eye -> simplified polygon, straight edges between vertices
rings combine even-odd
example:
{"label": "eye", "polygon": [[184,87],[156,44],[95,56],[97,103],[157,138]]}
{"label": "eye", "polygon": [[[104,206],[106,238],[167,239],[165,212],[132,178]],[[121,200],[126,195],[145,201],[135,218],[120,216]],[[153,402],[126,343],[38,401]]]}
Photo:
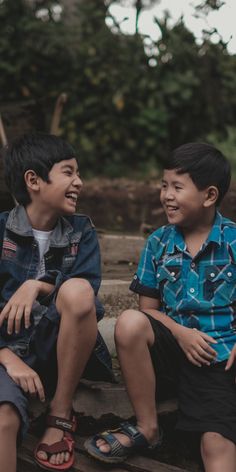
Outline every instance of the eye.
{"label": "eye", "polygon": [[72,175],[72,171],[70,170],[65,170],[63,173],[66,175],[71,176]]}
{"label": "eye", "polygon": [[177,191],[182,189],[183,188],[179,186],[175,186],[175,190],[177,190]]}
{"label": "eye", "polygon": [[162,181],[161,189],[166,189],[167,188],[167,184],[163,182]]}

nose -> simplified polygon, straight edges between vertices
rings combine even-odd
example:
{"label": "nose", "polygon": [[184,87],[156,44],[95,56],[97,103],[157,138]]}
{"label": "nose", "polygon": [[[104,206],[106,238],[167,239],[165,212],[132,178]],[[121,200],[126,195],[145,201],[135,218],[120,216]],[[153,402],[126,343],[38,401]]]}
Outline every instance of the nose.
{"label": "nose", "polygon": [[76,175],[73,181],[73,185],[78,188],[80,189],[81,187],[82,189],[83,183],[81,179],[80,176]]}
{"label": "nose", "polygon": [[169,187],[167,188],[165,188],[163,192],[162,190],[162,195],[163,199],[167,201],[169,200],[173,200],[174,198],[173,192],[171,188]]}

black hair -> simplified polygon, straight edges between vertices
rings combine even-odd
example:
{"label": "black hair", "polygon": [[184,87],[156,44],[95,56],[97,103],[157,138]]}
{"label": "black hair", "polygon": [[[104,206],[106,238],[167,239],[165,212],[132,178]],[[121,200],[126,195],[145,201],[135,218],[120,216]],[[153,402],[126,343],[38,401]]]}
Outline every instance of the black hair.
{"label": "black hair", "polygon": [[6,147],[4,155],[4,171],[6,183],[8,188],[19,204],[26,206],[31,200],[25,182],[24,175],[27,170],[34,170],[37,175],[47,182],[49,182],[49,178],[48,175],[54,164],[64,160],[68,160],[74,158],[78,161],[75,151],[72,146],[61,138],[53,135],[38,133],[26,134],[14,140],[10,146]]}
{"label": "black hair", "polygon": [[227,192],[230,184],[231,176],[231,167],[229,162],[221,152],[213,146],[205,143],[187,143],[176,148],[170,155],[164,165],[165,170],[176,170],[177,174],[181,174],[188,173],[198,190],[203,190],[212,185],[218,188],[219,194],[216,204],[218,206]]}

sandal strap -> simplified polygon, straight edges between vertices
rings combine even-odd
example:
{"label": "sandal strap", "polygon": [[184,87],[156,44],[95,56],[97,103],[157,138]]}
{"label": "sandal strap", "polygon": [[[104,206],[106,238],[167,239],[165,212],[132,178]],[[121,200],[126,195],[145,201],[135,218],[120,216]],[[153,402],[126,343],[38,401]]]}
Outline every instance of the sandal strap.
{"label": "sandal strap", "polygon": [[[70,445],[70,441],[62,440],[60,441],[59,441],[50,445],[43,443],[39,444],[37,451],[41,451],[45,452],[51,456],[51,455],[60,453],[65,452],[69,452],[70,454],[72,449],[72,445],[71,443]],[[71,441],[72,444],[74,442],[72,441]]]}
{"label": "sandal strap", "polygon": [[147,448],[150,446],[147,440],[143,434],[133,425],[128,422],[124,422],[120,424],[120,432],[128,436],[132,440],[133,444],[133,446],[138,447],[142,447]]}
{"label": "sandal strap", "polygon": [[72,420],[67,420],[67,419],[51,415],[47,415],[46,422],[47,426],[56,428],[66,432],[72,433],[76,431],[76,420],[74,416],[73,415]]}
{"label": "sandal strap", "polygon": [[[96,435],[94,440],[102,439],[106,441],[109,445],[111,449],[112,455],[120,455],[115,453],[121,453],[119,452],[125,453],[133,448],[139,447],[148,448],[149,444],[144,436],[136,427],[131,424],[127,422],[121,423],[119,428],[112,430],[108,430]],[[116,433],[121,433],[129,437],[132,441],[132,446],[128,447],[122,445],[118,439],[113,435]]]}
{"label": "sandal strap", "polygon": [[[128,450],[131,449],[121,444],[119,440],[114,436],[113,431],[108,430],[103,432],[96,435],[95,435],[93,440],[95,444],[98,439],[102,439],[110,446],[110,450],[107,454],[110,455],[120,457],[126,457]],[[120,429],[119,427],[119,429],[114,431],[119,431]],[[102,453],[104,454],[106,455],[106,453]]]}

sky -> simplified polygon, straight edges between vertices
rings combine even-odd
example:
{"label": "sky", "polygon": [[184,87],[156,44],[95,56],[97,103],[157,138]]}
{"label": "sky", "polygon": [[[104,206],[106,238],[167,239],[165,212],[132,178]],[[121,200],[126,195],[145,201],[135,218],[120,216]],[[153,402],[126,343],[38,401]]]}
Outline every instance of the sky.
{"label": "sky", "polygon": [[[160,37],[160,31],[153,21],[153,17],[157,16],[159,19],[163,17],[164,11],[168,10],[171,16],[169,24],[174,24],[183,14],[185,26],[192,31],[199,42],[201,41],[202,33],[202,29],[210,29],[215,27],[218,30],[224,41],[228,42],[228,51],[232,54],[236,54],[236,27],[235,23],[236,13],[236,0],[224,0],[225,4],[218,11],[210,12],[206,18],[194,18],[194,6],[201,4],[201,0],[161,0],[160,3],[151,9],[146,10],[140,15],[139,26],[139,31],[144,34],[150,35],[155,40]],[[110,9],[111,14],[117,19],[119,23],[122,22],[120,26],[123,32],[129,34],[133,34],[135,25],[135,10],[132,8],[124,8],[114,2]],[[218,42],[220,37],[212,35],[211,40]],[[128,19],[124,20],[125,16]]]}

